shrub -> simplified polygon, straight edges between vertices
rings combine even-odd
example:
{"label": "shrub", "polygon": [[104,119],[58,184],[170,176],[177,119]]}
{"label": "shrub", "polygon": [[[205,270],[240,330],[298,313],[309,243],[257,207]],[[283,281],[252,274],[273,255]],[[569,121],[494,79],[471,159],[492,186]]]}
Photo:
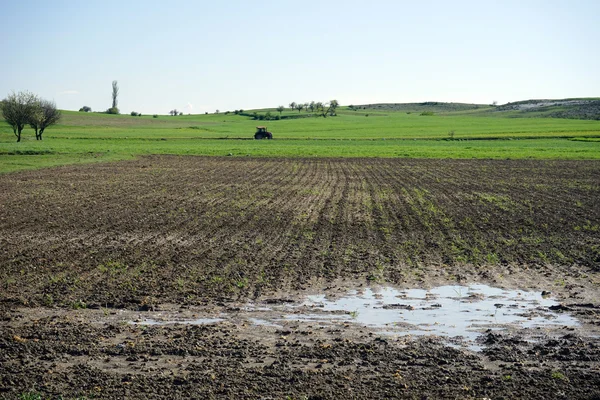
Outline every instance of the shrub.
{"label": "shrub", "polygon": [[108,109],[107,109],[106,113],[109,114],[119,114],[119,109],[116,107],[112,107]]}
{"label": "shrub", "polygon": [[133,111],[129,114],[132,116],[138,116],[139,114],[137,112]]}
{"label": "shrub", "polygon": [[153,118],[158,118],[158,116],[159,115],[155,114],[154,113]]}
{"label": "shrub", "polygon": [[425,111],[420,114],[422,116],[431,116],[435,115],[434,112],[430,111]]}
{"label": "shrub", "polygon": [[78,110],[81,112],[90,112],[92,111],[91,107],[87,106],[84,106]]}

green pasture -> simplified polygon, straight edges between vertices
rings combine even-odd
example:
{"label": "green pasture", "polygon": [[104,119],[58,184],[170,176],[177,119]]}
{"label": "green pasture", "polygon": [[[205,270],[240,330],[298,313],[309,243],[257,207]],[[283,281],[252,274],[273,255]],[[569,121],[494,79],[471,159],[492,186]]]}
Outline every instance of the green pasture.
{"label": "green pasture", "polygon": [[[21,144],[17,143],[10,127],[4,121],[0,122],[0,172],[5,172],[65,164],[126,159],[152,154],[177,154],[223,156],[296,157],[401,157],[424,158],[506,158],[561,159],[600,159],[600,121],[594,121],[548,118],[514,118],[449,112],[430,116],[400,111],[360,110],[354,111],[342,107],[336,117],[315,117],[261,121],[233,114],[219,114],[176,116],[147,116],[113,115],[65,111],[59,124],[46,129],[43,141],[36,141],[31,129],[24,130]],[[256,125],[266,125],[274,135],[274,141],[256,141],[252,139]],[[282,116],[303,115],[307,113],[286,110]],[[268,111],[275,115],[280,115],[275,110],[256,110],[260,115]]]}

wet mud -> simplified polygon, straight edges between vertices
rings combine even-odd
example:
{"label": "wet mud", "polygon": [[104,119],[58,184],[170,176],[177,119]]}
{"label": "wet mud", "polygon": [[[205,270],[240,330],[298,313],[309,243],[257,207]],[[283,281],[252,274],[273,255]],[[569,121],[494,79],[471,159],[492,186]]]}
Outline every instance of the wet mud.
{"label": "wet mud", "polygon": [[594,161],[384,160],[283,160],[153,156],[129,162],[63,167],[0,176],[0,398],[14,399],[29,395],[44,398],[309,398],[600,399],[600,206],[600,163]]}

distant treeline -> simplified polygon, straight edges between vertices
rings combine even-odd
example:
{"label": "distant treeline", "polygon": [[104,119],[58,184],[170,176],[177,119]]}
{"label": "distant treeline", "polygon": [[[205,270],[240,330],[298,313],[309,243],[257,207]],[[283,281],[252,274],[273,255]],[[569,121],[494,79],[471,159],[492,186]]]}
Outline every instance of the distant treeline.
{"label": "distant treeline", "polygon": [[319,116],[315,114],[302,114],[286,115],[282,115],[274,114],[269,111],[264,114],[261,114],[257,112],[233,112],[237,115],[253,118],[251,119],[256,120],[277,120],[296,119],[314,117]]}

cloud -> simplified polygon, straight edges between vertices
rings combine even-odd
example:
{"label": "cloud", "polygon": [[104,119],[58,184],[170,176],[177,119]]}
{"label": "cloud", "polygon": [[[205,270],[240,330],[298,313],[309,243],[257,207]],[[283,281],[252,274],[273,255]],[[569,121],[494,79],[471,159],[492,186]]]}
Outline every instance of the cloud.
{"label": "cloud", "polygon": [[75,95],[79,94],[79,91],[75,90],[66,90],[61,92],[58,94],[65,95]]}

